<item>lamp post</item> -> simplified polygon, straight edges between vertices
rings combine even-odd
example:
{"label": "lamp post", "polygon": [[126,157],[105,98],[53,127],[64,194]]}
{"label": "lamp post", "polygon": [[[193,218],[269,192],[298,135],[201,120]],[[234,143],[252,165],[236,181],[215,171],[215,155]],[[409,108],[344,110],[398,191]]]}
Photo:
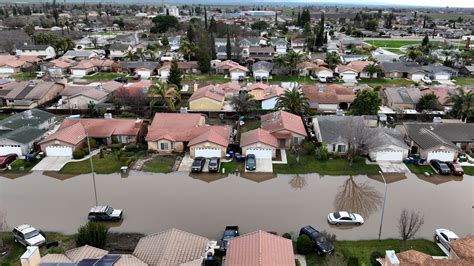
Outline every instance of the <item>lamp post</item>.
{"label": "lamp post", "polygon": [[386,201],[387,189],[387,184],[382,171],[379,171],[383,179],[385,187],[385,189],[383,203],[381,218],[379,230],[378,236],[378,240],[380,240],[381,236],[382,227],[384,216],[385,205]]}
{"label": "lamp post", "polygon": [[93,183],[94,192],[95,200],[95,204],[97,207],[98,203],[97,192],[96,187],[95,174],[94,172],[93,161],[91,153],[90,143],[88,134],[86,134],[88,149],[89,151],[91,171],[92,175]]}

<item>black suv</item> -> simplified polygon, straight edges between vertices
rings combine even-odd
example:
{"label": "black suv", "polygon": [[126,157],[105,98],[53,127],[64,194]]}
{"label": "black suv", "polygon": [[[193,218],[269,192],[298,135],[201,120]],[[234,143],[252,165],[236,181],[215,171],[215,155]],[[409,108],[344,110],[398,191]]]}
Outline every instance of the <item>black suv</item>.
{"label": "black suv", "polygon": [[239,227],[237,226],[226,226],[224,231],[223,236],[219,244],[219,248],[220,252],[225,253],[227,248],[228,242],[231,239],[235,237],[239,236]]}
{"label": "black suv", "polygon": [[308,225],[308,226],[301,228],[299,235],[304,235],[308,236],[311,241],[312,241],[314,250],[319,254],[317,255],[330,254],[333,252],[334,248],[333,244],[322,235],[319,231]]}
{"label": "black suv", "polygon": [[196,157],[193,162],[191,169],[192,172],[202,172],[203,169],[206,161],[207,160],[203,157]]}
{"label": "black suv", "polygon": [[430,163],[433,168],[440,174],[445,175],[449,175],[452,173],[450,168],[449,167],[445,162],[435,159],[431,160],[430,159]]}

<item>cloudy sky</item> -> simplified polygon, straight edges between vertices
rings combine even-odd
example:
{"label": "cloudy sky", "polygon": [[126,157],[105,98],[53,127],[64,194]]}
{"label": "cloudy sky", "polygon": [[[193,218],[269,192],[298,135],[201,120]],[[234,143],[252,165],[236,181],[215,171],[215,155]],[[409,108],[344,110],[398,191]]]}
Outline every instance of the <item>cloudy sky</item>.
{"label": "cloudy sky", "polygon": [[[325,3],[345,3],[354,4],[356,3],[362,5],[366,3],[375,4],[398,5],[407,5],[424,6],[428,6],[447,7],[445,6],[454,7],[469,7],[474,8],[474,0],[370,0],[366,1],[340,0],[263,0],[266,2],[287,2],[318,3],[324,2]],[[253,0],[248,0],[249,4],[255,1]],[[239,2],[248,2],[244,0]]]}

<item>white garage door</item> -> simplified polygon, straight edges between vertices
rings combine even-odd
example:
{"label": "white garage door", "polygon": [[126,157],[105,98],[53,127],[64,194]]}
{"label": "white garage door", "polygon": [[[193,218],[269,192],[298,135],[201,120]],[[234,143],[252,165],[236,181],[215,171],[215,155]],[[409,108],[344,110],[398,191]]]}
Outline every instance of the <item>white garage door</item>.
{"label": "white garage door", "polygon": [[49,146],[47,147],[46,148],[46,155],[49,156],[65,156],[72,157],[72,150],[70,147],[64,146]]}
{"label": "white garage door", "polygon": [[2,145],[4,146],[0,147],[0,155],[1,155],[14,154],[12,153],[19,155],[17,156],[22,156],[22,152],[21,147],[16,146]]}
{"label": "white garage door", "polygon": [[202,157],[209,158],[216,157],[220,158],[221,156],[221,149],[215,148],[195,148],[195,157]]}
{"label": "white garage door", "polygon": [[345,80],[356,80],[357,74],[353,73],[345,73],[343,74],[342,75],[342,79]]}
{"label": "white garage door", "polygon": [[433,159],[437,159],[443,161],[454,161],[455,152],[441,151],[432,151],[434,152],[429,152],[428,155],[427,160],[428,162]]}
{"label": "white garage door", "polygon": [[386,161],[401,162],[403,159],[403,151],[397,151],[387,150],[385,151],[378,151],[376,154],[376,161]]}
{"label": "white garage door", "polygon": [[449,75],[447,74],[439,74],[435,75],[435,80],[449,80]]}
{"label": "white garage door", "polygon": [[255,148],[251,149],[247,149],[246,154],[254,154],[257,159],[271,159],[272,157],[272,150],[270,149],[262,149]]}
{"label": "white garage door", "polygon": [[414,81],[418,81],[422,79],[424,76],[424,74],[413,74],[412,76],[412,80]]}

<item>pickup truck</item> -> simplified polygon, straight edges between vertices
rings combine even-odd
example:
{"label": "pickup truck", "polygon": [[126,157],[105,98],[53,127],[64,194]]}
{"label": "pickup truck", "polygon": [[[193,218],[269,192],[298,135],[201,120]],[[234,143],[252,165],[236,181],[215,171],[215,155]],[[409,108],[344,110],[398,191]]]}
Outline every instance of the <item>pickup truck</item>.
{"label": "pickup truck", "polygon": [[227,249],[228,241],[233,238],[239,236],[239,227],[237,226],[226,226],[222,237],[220,242],[219,247],[220,252],[225,253]]}

